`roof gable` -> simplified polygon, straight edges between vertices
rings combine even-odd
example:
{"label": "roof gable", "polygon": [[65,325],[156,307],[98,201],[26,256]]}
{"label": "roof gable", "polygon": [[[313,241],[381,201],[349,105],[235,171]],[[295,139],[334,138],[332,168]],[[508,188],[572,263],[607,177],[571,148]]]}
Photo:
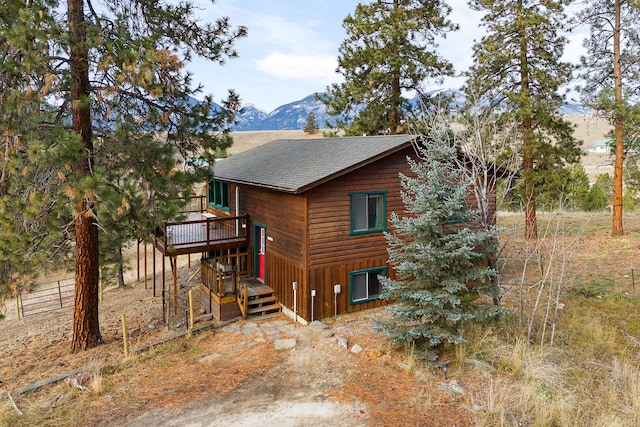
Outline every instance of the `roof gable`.
{"label": "roof gable", "polygon": [[411,135],[390,135],[386,136],[345,137],[306,139],[282,139],[271,142],[232,156],[215,163],[214,174],[217,179],[269,188],[275,190],[298,194],[325,182],[398,151],[412,144],[416,137]]}

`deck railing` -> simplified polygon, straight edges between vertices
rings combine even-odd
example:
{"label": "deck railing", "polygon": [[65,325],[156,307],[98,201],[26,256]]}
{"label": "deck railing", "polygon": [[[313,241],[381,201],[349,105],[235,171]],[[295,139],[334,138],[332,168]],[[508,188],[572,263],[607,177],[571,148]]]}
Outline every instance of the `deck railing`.
{"label": "deck railing", "polygon": [[230,294],[237,294],[240,283],[240,279],[241,275],[246,274],[247,258],[247,252],[241,253],[233,253],[211,259],[201,259],[201,273],[202,283],[213,293],[222,296]]}
{"label": "deck railing", "polygon": [[236,240],[241,239],[247,239],[247,233],[248,215],[233,217],[209,217],[201,219],[181,221],[182,222],[163,222],[161,232],[160,238],[164,239],[164,244],[166,248],[172,247],[176,249],[183,247],[191,247],[212,246],[219,242]]}
{"label": "deck railing", "polygon": [[206,211],[207,205],[207,197],[203,195],[197,196],[193,195],[187,197],[179,198],[179,200],[186,200],[186,206],[182,209],[181,213],[201,213]]}

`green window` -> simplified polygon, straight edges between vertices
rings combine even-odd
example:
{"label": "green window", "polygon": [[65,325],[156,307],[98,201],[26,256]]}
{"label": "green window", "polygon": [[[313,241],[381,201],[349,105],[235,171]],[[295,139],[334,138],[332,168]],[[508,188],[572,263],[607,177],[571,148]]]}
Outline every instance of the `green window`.
{"label": "green window", "polygon": [[209,195],[208,193],[209,204],[217,208],[225,210],[230,210],[230,183],[228,182],[217,180],[212,180],[209,184]]}
{"label": "green window", "polygon": [[[466,206],[466,201],[464,197],[463,197],[460,203],[460,210],[458,215],[450,220],[445,222],[445,224],[455,224],[464,223],[467,221],[465,212]],[[451,188],[455,190],[454,186]]]}
{"label": "green window", "polygon": [[350,193],[351,203],[351,234],[358,234],[384,231],[386,226],[386,191],[379,191],[381,192]]}
{"label": "green window", "polygon": [[370,269],[353,271],[349,273],[350,277],[350,303],[351,305],[379,299],[382,292],[382,286],[378,276],[386,276],[387,267],[379,267]]}

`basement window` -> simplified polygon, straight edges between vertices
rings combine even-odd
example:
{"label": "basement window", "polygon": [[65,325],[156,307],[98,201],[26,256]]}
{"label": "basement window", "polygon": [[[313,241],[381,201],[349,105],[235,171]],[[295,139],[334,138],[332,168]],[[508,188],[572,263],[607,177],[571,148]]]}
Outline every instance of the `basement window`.
{"label": "basement window", "polygon": [[386,276],[387,267],[377,267],[369,269],[353,271],[349,273],[350,279],[350,305],[357,304],[379,299],[382,292],[382,285],[379,279],[379,276]]}

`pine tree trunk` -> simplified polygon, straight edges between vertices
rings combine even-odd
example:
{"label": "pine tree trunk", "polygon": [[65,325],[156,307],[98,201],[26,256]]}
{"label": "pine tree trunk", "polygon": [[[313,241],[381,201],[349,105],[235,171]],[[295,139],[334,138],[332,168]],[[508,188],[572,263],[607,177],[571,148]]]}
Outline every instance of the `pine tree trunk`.
{"label": "pine tree trunk", "polygon": [[[535,240],[538,236],[536,211],[535,192],[535,188],[532,177],[533,167],[533,161],[531,155],[531,139],[528,135],[523,138],[524,151],[523,160],[524,189],[525,193],[525,238],[528,240]],[[529,133],[531,126],[529,122],[529,129],[525,124],[525,133]]]}
{"label": "pine tree trunk", "polygon": [[118,277],[118,285],[119,287],[123,287],[125,286],[124,275],[124,263],[122,245],[119,245],[117,249],[117,254],[118,269],[117,273]]}
{"label": "pine tree trunk", "polygon": [[[535,187],[533,179],[533,159],[532,125],[530,91],[529,61],[527,49],[528,47],[528,41],[526,31],[527,24],[521,11],[518,15],[520,30],[520,64],[523,119],[523,173],[525,197],[525,239],[530,240],[537,239],[538,235],[537,224],[535,196]],[[520,8],[523,8],[522,1],[519,1]]]}
{"label": "pine tree trunk", "polygon": [[[400,101],[401,94],[400,79],[400,70],[397,68],[393,68],[393,76],[391,84],[391,107],[389,116],[389,129],[391,134],[397,134],[402,132],[401,126]],[[399,0],[394,0],[393,7],[394,12],[399,9]],[[395,42],[396,47],[401,42]],[[398,25],[398,23],[394,21],[394,25]]]}
{"label": "pine tree trunk", "polygon": [[87,213],[83,215],[79,215],[76,219],[76,248],[75,299],[73,329],[72,352],[76,353],[94,347],[102,342],[99,325],[98,310],[99,289],[98,246],[98,229],[95,223],[95,218],[87,202],[83,202],[82,211]]}
{"label": "pine tree trunk", "polygon": [[[99,261],[98,240],[98,231],[95,214],[95,201],[93,195],[83,195],[83,199],[78,204],[75,222],[76,244],[75,301],[73,327],[72,352],[74,353],[94,347],[102,342],[99,326],[98,309]],[[86,46],[87,37],[84,18],[83,0],[68,0],[69,41],[70,55],[69,62],[71,77],[72,130],[80,135],[85,151],[86,159],[74,167],[78,179],[91,174],[93,151],[90,103],[90,88],[88,64],[88,52]]]}
{"label": "pine tree trunk", "polygon": [[[619,236],[623,235],[623,220],[622,216],[623,208],[623,171],[624,153],[623,126],[623,120],[618,111],[616,111],[614,121],[615,143],[615,156],[613,186],[613,203],[612,236]],[[622,82],[621,59],[620,33],[621,23],[621,9],[620,0],[615,0],[615,20],[613,36],[614,62],[615,97],[616,107],[622,100]]]}

